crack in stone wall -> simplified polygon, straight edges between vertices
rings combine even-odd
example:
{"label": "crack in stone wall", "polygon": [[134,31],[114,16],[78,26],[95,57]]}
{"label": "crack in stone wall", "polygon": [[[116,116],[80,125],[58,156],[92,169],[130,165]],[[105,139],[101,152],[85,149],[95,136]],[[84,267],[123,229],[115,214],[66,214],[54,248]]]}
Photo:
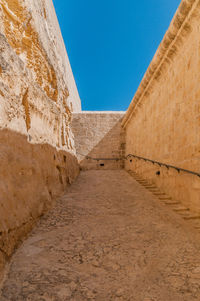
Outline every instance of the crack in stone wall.
{"label": "crack in stone wall", "polygon": [[22,103],[24,107],[25,115],[25,117],[27,131],[31,128],[31,124],[30,113],[28,99],[28,87],[27,89],[24,95],[23,94]]}

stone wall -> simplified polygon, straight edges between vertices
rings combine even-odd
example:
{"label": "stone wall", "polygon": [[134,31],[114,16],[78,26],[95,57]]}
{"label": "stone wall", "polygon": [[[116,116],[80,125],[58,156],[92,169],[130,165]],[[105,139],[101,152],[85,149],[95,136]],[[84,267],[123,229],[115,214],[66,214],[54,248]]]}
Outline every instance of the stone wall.
{"label": "stone wall", "polygon": [[16,246],[31,228],[39,216],[45,212],[55,200],[77,176],[80,171],[75,153],[73,135],[70,127],[72,112],[81,110],[80,101],[58,24],[53,5],[51,0],[0,0],[0,171],[0,271]]}
{"label": "stone wall", "polygon": [[[187,1],[183,0],[151,64],[148,69],[140,86],[129,108],[123,121],[123,126],[126,130],[126,154],[130,153],[191,170],[200,173],[200,88],[199,84],[200,80],[200,2],[195,0]],[[186,173],[179,173],[176,171],[134,159],[131,164],[128,160],[126,164],[126,169],[132,169],[146,178],[155,183],[163,190],[175,199],[180,201],[193,210],[200,213],[200,178]],[[160,175],[155,174],[160,170]]]}
{"label": "stone wall", "polygon": [[[82,169],[119,169],[123,168],[124,164],[123,158],[125,145],[124,140],[124,132],[121,127],[121,120],[124,115],[124,112],[82,112],[78,114],[73,114],[72,128],[75,138],[75,146],[77,151],[77,155]],[[86,155],[92,158],[104,158],[121,159],[119,160],[97,160],[87,159]]]}

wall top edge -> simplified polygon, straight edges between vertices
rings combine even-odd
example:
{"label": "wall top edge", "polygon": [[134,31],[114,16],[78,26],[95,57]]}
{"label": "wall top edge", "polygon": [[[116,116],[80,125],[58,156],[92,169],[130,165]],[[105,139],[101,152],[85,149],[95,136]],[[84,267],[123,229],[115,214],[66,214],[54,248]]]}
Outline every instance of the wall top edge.
{"label": "wall top edge", "polygon": [[126,111],[81,111],[79,112],[73,112],[73,114],[120,114],[118,115],[122,114],[121,115],[126,113]]}
{"label": "wall top edge", "polygon": [[122,121],[122,127],[126,127],[130,121],[133,113],[136,108],[138,103],[143,99],[143,97],[149,94],[148,91],[152,83],[158,79],[161,74],[162,68],[165,63],[170,64],[173,55],[175,54],[178,47],[177,45],[180,39],[177,38],[184,38],[191,29],[188,22],[187,22],[190,17],[194,17],[196,13],[192,13],[200,6],[200,0],[182,0],[173,18],[167,31],[162,40],[160,45],[157,50],[146,72],[136,92],[124,117]]}

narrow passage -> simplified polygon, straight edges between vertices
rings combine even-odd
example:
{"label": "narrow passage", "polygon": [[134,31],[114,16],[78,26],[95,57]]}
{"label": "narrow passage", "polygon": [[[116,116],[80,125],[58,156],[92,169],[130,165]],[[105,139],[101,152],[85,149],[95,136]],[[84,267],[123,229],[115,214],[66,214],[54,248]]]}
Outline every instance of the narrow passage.
{"label": "narrow passage", "polygon": [[200,235],[185,221],[168,207],[160,203],[156,197],[142,187],[125,171],[90,171],[82,172],[77,180],[51,211],[39,221],[37,226],[13,257],[9,269],[8,274],[3,286],[0,301],[84,301],[88,300],[107,301],[187,301],[200,300]]}

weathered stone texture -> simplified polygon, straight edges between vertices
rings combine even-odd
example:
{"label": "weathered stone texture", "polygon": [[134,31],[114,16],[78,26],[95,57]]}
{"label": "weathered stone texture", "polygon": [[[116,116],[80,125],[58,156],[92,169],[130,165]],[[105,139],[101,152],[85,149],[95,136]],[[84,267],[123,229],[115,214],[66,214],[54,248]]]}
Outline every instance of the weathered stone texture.
{"label": "weathered stone texture", "polygon": [[55,198],[62,193],[67,186],[78,175],[79,169],[75,153],[73,136],[70,125],[72,112],[81,110],[80,101],[58,24],[53,5],[51,0],[39,0],[35,1],[27,0],[0,0],[0,143],[0,218],[0,268],[9,257],[20,240],[31,228],[38,216],[48,209]]}
{"label": "weathered stone texture", "polygon": [[81,173],[76,182],[69,188],[68,193],[59,199],[55,207],[41,219],[29,237],[13,256],[2,290],[0,301],[158,301],[200,301],[200,265],[199,261],[200,253],[200,234],[193,229],[192,222],[184,220],[168,206],[164,205],[154,196],[140,185],[123,170],[102,171],[98,170],[89,170]]}
{"label": "weathered stone texture", "polygon": [[[75,145],[77,153],[78,158],[82,169],[119,169],[123,168],[124,164],[123,158],[124,154],[125,144],[124,137],[124,132],[121,127],[121,120],[124,115],[124,112],[80,112],[82,113],[73,114],[72,128],[75,138]],[[96,161],[91,159],[87,159],[86,156],[93,158],[115,158],[121,160],[102,160]]]}
{"label": "weathered stone texture", "polygon": [[[200,37],[199,33],[200,15],[200,10],[199,1],[182,1],[179,9],[144,78],[133,100],[123,121],[123,125],[126,130],[126,154],[130,153],[198,172],[200,172],[200,91],[199,87],[200,73],[200,60],[199,53]],[[184,173],[178,173],[174,170],[165,168],[161,168],[157,165],[133,159],[133,163],[127,162],[126,169],[132,169],[154,182],[175,199],[182,201],[185,205],[200,213],[200,178]],[[157,170],[161,172],[160,176],[156,175]]]}

